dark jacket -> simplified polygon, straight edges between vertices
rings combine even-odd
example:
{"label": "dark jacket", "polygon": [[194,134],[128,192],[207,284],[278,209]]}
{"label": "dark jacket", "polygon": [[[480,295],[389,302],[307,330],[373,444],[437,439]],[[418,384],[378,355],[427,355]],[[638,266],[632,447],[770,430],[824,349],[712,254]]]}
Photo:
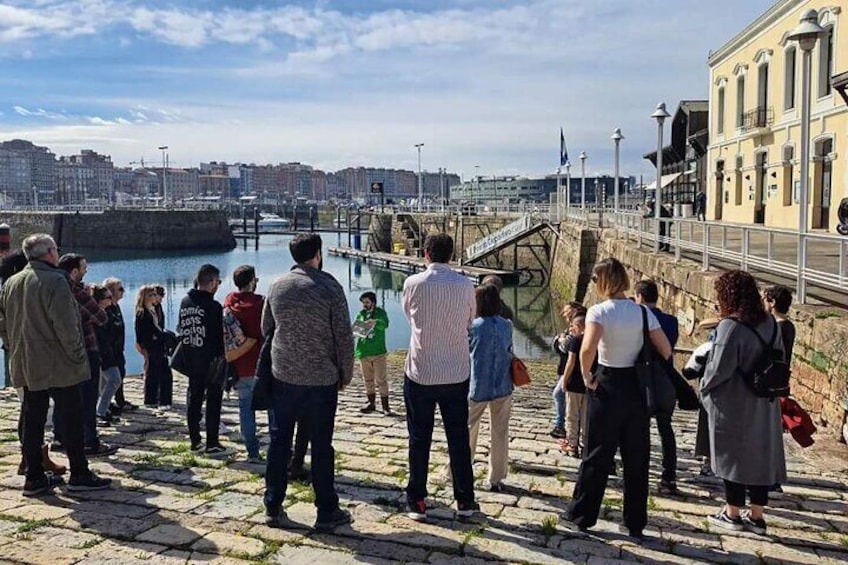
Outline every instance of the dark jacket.
{"label": "dark jacket", "polygon": [[101,369],[107,369],[120,366],[123,355],[122,348],[118,345],[119,338],[118,334],[123,332],[123,326],[118,327],[113,324],[113,317],[109,316],[107,323],[101,326],[94,326],[94,332],[96,337],[100,359],[100,365]]}
{"label": "dark jacket", "polygon": [[223,308],[209,292],[193,289],[181,302],[177,327],[179,343],[172,362],[172,367],[186,376],[205,375],[215,359],[224,355],[223,321]]}
{"label": "dark jacket", "polygon": [[120,307],[115,304],[106,308],[107,315],[109,316],[109,321],[107,324],[114,328],[114,342],[116,358],[116,366],[123,367],[126,365],[126,361],[124,352],[125,346],[125,335],[126,329],[124,319]]}
{"label": "dark jacket", "polygon": [[136,343],[148,353],[157,354],[164,353],[166,346],[166,339],[165,332],[160,329],[155,320],[156,313],[146,309],[136,314],[135,323],[135,327]]}

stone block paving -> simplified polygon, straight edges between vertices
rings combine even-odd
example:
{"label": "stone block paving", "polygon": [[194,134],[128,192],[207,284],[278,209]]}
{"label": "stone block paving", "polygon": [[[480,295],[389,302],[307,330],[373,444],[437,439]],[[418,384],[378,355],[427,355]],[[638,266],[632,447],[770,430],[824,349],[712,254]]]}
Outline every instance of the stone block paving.
{"label": "stone block paving", "polygon": [[[248,464],[239,440],[236,396],[226,400],[223,419],[230,431],[223,439],[233,453],[218,460],[189,452],[181,402],[168,412],[139,411],[127,415],[119,426],[102,432],[105,441],[121,446],[118,454],[91,462],[94,470],[115,480],[113,490],[73,494],[59,488],[53,496],[27,500],[20,495],[23,479],[15,474],[20,457],[16,429],[19,406],[14,390],[0,391],[0,562],[66,564],[283,563],[287,564],[410,563],[448,564],[515,563],[790,563],[847,563],[848,555],[848,450],[822,434],[816,447],[803,451],[787,436],[790,479],[769,510],[769,536],[712,531],[705,518],[721,505],[721,482],[698,475],[699,465],[692,456],[696,419],[695,413],[677,413],[674,419],[679,448],[679,497],[656,495],[660,466],[659,439],[654,435],[648,540],[639,546],[618,532],[622,507],[622,482],[611,476],[600,523],[591,534],[580,533],[560,518],[573,491],[579,461],[563,454],[549,436],[551,364],[531,363],[535,384],[516,392],[511,423],[511,469],[506,493],[483,491],[489,430],[485,418],[475,465],[482,515],[464,523],[453,518],[451,487],[440,476],[447,460],[444,434],[437,428],[431,465],[431,520],[424,525],[409,520],[403,510],[403,487],[407,477],[406,432],[401,391],[402,355],[389,356],[394,416],[359,414],[364,395],[360,377],[341,395],[335,433],[337,485],[342,505],[351,511],[356,522],[325,535],[311,529],[315,516],[311,485],[292,483],[286,503],[288,516],[299,525],[287,531],[264,526],[262,500],[264,466]],[[141,379],[133,376],[127,380],[128,398],[140,402]],[[185,398],[185,380],[176,376],[175,399]],[[260,432],[267,443],[266,417],[260,414]]]}

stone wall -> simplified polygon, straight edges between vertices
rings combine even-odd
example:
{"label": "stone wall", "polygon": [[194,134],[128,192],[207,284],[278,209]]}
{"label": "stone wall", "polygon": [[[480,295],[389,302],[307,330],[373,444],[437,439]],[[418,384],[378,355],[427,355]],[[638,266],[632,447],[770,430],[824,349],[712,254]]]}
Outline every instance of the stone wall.
{"label": "stone wall", "polygon": [[[613,230],[602,232],[564,224],[555,256],[551,289],[563,300],[578,299],[589,305],[600,301],[588,281],[593,263],[606,257],[617,257],[627,268],[633,282],[649,277],[658,283],[661,307],[693,325],[704,319],[715,317],[714,281],[721,273],[717,271],[702,272],[700,264],[685,260],[675,262],[673,256],[637,249],[634,243],[617,237]],[[789,313],[796,326],[797,332],[793,363],[793,396],[810,412],[821,427],[830,429],[827,433],[839,434],[846,423],[848,404],[848,315],[843,309],[819,306],[794,306]],[[693,336],[681,328],[681,347],[693,347],[708,339],[705,332],[695,332]]]}
{"label": "stone wall", "polygon": [[0,221],[8,223],[12,229],[13,247],[19,247],[24,238],[33,233],[42,232],[51,234],[63,249],[84,249],[107,248],[156,250],[231,249],[235,247],[235,240],[224,213],[211,211],[152,211],[107,211],[96,213],[26,213],[0,212]]}

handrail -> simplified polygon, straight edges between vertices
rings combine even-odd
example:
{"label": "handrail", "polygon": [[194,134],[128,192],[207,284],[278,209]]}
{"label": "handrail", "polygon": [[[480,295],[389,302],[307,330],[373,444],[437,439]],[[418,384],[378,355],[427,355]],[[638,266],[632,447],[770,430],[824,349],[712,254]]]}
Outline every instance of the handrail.
{"label": "handrail", "polygon": [[[700,260],[703,270],[709,269],[712,262],[717,259],[736,264],[743,270],[753,269],[784,277],[793,277],[820,288],[842,292],[848,291],[848,237],[831,234],[805,234],[799,238],[798,232],[782,228],[678,218],[659,218],[664,234],[659,237],[659,244],[674,251],[674,261],[679,261],[683,253]],[[568,209],[561,214],[565,221],[577,221],[586,225],[613,229],[629,240],[634,239],[639,247],[645,242],[655,245],[658,231],[657,219],[634,212],[616,212],[602,208],[590,211]],[[796,261],[799,242],[807,247],[818,246],[819,253],[807,253],[807,263],[799,266]],[[801,290],[796,298],[799,303],[806,303],[805,293]]]}

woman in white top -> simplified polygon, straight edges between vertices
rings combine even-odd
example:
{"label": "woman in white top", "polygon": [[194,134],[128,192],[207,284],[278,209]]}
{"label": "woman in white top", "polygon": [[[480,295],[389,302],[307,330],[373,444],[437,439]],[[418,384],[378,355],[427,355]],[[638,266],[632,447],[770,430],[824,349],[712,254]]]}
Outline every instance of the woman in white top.
{"label": "woman in white top", "polygon": [[[589,308],[586,318],[586,330],[580,354],[581,367],[588,394],[587,402],[588,414],[586,444],[572,501],[568,509],[568,518],[582,531],[596,525],[609,473],[613,470],[615,450],[620,449],[624,470],[624,526],[631,536],[640,538],[647,523],[647,512],[650,441],[649,435],[650,423],[645,396],[638,385],[635,365],[643,344],[643,313],[641,307],[626,297],[630,282],[625,268],[618,260],[611,258],[598,263],[593,270],[592,281],[596,286],[597,294],[607,300]],[[664,358],[671,358],[672,349],[655,316],[647,309],[647,320],[650,339],[658,354]],[[598,370],[593,374],[592,369],[597,356]]]}

